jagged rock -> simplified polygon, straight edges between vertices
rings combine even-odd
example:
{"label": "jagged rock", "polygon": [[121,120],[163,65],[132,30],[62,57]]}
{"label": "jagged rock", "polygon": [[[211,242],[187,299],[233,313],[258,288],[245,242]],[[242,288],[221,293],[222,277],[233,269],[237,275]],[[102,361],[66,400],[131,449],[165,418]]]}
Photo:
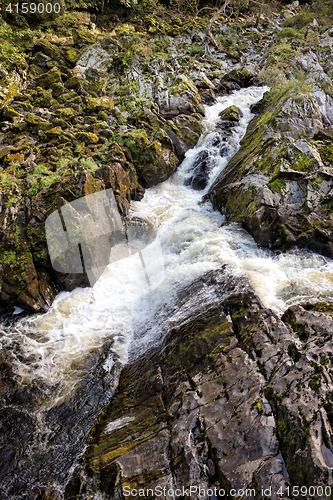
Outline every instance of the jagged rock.
{"label": "jagged rock", "polygon": [[18,119],[19,115],[19,113],[14,109],[10,106],[6,106],[2,111],[2,116],[6,119],[10,119],[14,121]]}
{"label": "jagged rock", "polygon": [[80,77],[83,77],[87,70],[93,70],[95,73],[95,77],[97,78],[105,76],[113,62],[113,58],[104,50],[97,46],[92,46],[87,48],[80,57],[74,69],[75,73]]}
{"label": "jagged rock", "polygon": [[[33,49],[35,52],[39,52],[39,51],[48,56],[52,59],[55,60],[59,60],[60,57],[61,59],[61,50],[55,45],[50,42],[43,40],[38,42],[34,45]],[[46,60],[45,63],[47,62]]]}
{"label": "jagged rock", "polygon": [[204,112],[199,93],[193,82],[186,75],[178,75],[170,87],[166,86],[163,80],[160,76],[157,78],[157,82],[155,86],[155,97],[160,109],[160,114],[165,117],[173,117],[182,114],[201,113],[203,116]]}
{"label": "jagged rock", "polygon": [[46,63],[50,61],[52,59],[45,54],[41,52],[38,52],[33,59],[33,64],[34,64],[41,67],[41,68],[45,68],[46,67]]}
{"label": "jagged rock", "polygon": [[192,168],[193,174],[185,182],[186,185],[191,185],[192,188],[196,190],[200,190],[204,189],[207,185],[210,171],[214,168],[215,164],[215,158],[209,151],[205,150],[198,154],[196,158]]}
{"label": "jagged rock", "polygon": [[[285,498],[289,477],[292,483],[307,486],[326,483],[332,445],[332,393],[329,385],[332,353],[332,306],[324,304],[291,307],[281,319],[261,305],[245,278],[237,277],[225,266],[219,270],[209,272],[180,293],[175,304],[165,305],[156,317],[154,334],[157,345],[142,353],[137,342],[135,358],[122,372],[115,396],[99,422],[92,441],[71,482],[80,477],[81,485],[91,494],[105,494],[109,486],[119,485],[113,491],[116,498],[133,487],[143,489],[168,486],[173,489],[194,486],[206,490],[215,486],[230,493],[231,488],[253,488],[260,499],[261,486],[272,487],[272,499]],[[209,498],[203,492],[200,498]],[[278,494],[280,487],[285,494]]]}
{"label": "jagged rock", "polygon": [[51,126],[51,124],[47,121],[43,119],[38,116],[31,113],[28,113],[25,118],[25,120],[30,127],[37,130],[48,130]]}
{"label": "jagged rock", "polygon": [[61,73],[59,69],[55,67],[54,68],[47,72],[36,78],[36,85],[45,88],[49,88],[52,84],[61,82]]}
{"label": "jagged rock", "polygon": [[227,82],[232,82],[237,84],[241,87],[247,87],[253,84],[254,79],[254,75],[248,70],[244,69],[234,69],[222,77],[222,84],[229,83]]}
{"label": "jagged rock", "polygon": [[250,124],[240,149],[211,187],[209,197],[215,206],[225,212],[228,220],[240,222],[250,233],[260,245],[275,249],[285,250],[294,246],[306,247],[329,256],[333,257],[333,221],[330,209],[331,191],[333,184],[333,170],[329,159],[332,146],[329,138],[324,141],[314,141],[315,133],[323,129],[322,113],[313,95],[294,94],[291,89],[280,92],[273,91],[264,98],[264,107]]}

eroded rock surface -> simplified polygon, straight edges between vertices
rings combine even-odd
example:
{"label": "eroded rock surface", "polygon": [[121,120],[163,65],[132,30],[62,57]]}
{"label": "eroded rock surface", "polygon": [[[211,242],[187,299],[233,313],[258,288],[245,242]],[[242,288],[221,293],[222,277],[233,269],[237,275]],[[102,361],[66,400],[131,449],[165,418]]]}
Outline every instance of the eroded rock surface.
{"label": "eroded rock surface", "polygon": [[282,92],[274,90],[266,94],[262,102],[253,109],[260,112],[250,124],[240,149],[214,183],[208,196],[216,207],[223,211],[229,221],[239,222],[255,239],[259,245],[276,250],[285,250],[294,246],[305,247],[328,256],[333,257],[333,221],[331,212],[333,179],[331,156],[333,141],[333,127],[331,121],[327,127],[327,113],[323,114],[314,94],[296,92],[296,88],[292,86]]}
{"label": "eroded rock surface", "polygon": [[151,347],[142,358],[133,361],[123,370],[116,394],[94,430],[92,443],[67,486],[65,498],[81,499],[99,492],[103,498],[118,498],[130,488],[187,488],[191,486],[204,489],[215,486],[229,492],[231,488],[255,488],[257,498],[262,498],[261,487],[272,488],[272,498],[280,498],[277,492],[285,491],[289,484],[316,485],[331,484],[332,402],[331,377],[333,348],[332,339],[332,307],[322,304],[292,306],[281,319],[263,307],[245,278],[234,276],[227,266],[219,270],[210,272],[195,282],[179,296],[176,307],[169,306],[158,314],[156,324],[161,326],[156,336],[159,345]]}

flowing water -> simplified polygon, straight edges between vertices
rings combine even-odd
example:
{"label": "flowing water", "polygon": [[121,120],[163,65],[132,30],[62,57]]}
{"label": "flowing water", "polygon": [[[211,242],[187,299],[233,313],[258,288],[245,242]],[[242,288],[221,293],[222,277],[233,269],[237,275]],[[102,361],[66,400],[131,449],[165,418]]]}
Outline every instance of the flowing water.
{"label": "flowing water", "polygon": [[[60,293],[47,313],[19,321],[9,329],[5,329],[2,339],[4,343],[15,341],[25,353],[25,361],[15,360],[16,370],[24,383],[38,378],[53,386],[59,386],[59,397],[66,395],[80,376],[80,364],[91,349],[102,345],[106,339],[113,338],[112,349],[124,363],[128,358],[128,351],[136,325],[150,320],[163,302],[172,300],[178,290],[208,271],[228,263],[239,273],[246,273],[263,304],[281,314],[288,306],[301,302],[333,299],[333,262],[325,257],[305,251],[276,255],[269,251],[258,248],[251,236],[235,224],[224,225],[224,216],[213,209],[210,202],[202,203],[202,197],[235,152],[251,118],[250,106],[260,100],[267,88],[251,87],[218,99],[218,104],[207,107],[203,127],[204,131],[196,147],[188,152],[182,164],[171,178],[158,186],[147,190],[142,201],[131,203],[131,213],[152,223],[157,232],[156,245],[161,245],[164,262],[164,278],[159,277],[159,286],[150,292],[138,254],[111,263],[94,287]],[[218,148],[213,146],[220,112],[234,103],[241,110],[242,116],[228,141],[228,154],[222,158],[218,153]],[[200,152],[209,149],[214,161],[207,186],[204,190],[196,191],[185,185],[195,159]],[[53,393],[52,401],[58,403],[57,396]],[[130,351],[135,355],[135,345]],[[154,254],[150,260],[153,266]]]}
{"label": "flowing water", "polygon": [[[150,286],[147,280],[138,254],[112,262],[107,268],[94,287],[59,293],[48,313],[19,320],[10,327],[3,328],[1,341],[4,348],[11,351],[17,380],[27,386],[33,382],[43,388],[44,399],[39,403],[39,416],[48,409],[60,404],[70,395],[82,376],[82,365],[88,353],[112,339],[110,354],[104,365],[105,372],[112,370],[115,355],[124,363],[140,354],[154,342],[153,318],[162,305],[173,300],[179,290],[208,271],[229,263],[240,276],[246,274],[263,304],[280,314],[290,305],[306,301],[329,300],[333,298],[333,262],[319,255],[304,251],[295,251],[277,255],[259,248],[250,235],[235,224],[225,224],[224,216],[214,210],[210,202],[202,202],[203,195],[207,193],[214,180],[237,150],[251,118],[250,106],[260,100],[267,89],[252,87],[218,99],[217,104],[207,107],[203,127],[204,131],[196,147],[189,151],[180,167],[170,179],[156,187],[147,190],[142,201],[131,203],[131,215],[146,219],[155,227],[157,236],[150,260]],[[215,141],[220,112],[235,103],[243,115],[228,140],[227,156],[221,157]],[[196,191],[186,184],[195,160],[199,153],[208,150],[213,164],[205,190]],[[149,333],[133,342],[133,335],[143,324],[150,325]],[[164,273],[159,266],[154,280],[154,259],[162,250]],[[121,254],[124,249],[120,246],[116,251]]]}

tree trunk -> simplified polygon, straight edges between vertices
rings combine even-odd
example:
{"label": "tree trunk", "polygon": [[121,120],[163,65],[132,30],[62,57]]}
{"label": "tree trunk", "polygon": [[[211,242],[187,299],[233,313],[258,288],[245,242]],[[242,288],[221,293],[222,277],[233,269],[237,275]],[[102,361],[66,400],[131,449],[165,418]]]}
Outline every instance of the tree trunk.
{"label": "tree trunk", "polygon": [[[215,48],[218,48],[218,44],[215,39],[211,31],[212,27],[214,23],[218,18],[220,14],[222,9],[219,9],[209,21],[206,28],[206,37],[212,44]],[[226,0],[226,2],[229,1],[231,0]]]}
{"label": "tree trunk", "polygon": [[256,21],[255,28],[258,28],[260,20],[260,19],[262,12],[264,4],[264,0],[262,0],[260,6],[258,14]]}

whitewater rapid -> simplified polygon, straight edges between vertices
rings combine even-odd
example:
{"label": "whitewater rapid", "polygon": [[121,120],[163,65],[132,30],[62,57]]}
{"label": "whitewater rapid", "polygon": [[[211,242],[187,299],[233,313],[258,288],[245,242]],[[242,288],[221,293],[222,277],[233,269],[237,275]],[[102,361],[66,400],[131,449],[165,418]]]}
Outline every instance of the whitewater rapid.
{"label": "whitewater rapid", "polygon": [[[213,209],[210,202],[202,202],[202,197],[239,147],[240,141],[252,116],[250,106],[259,101],[268,89],[251,87],[217,99],[217,104],[205,108],[206,115],[203,121],[203,133],[196,147],[187,152],[185,159],[174,175],[162,184],[147,190],[142,201],[131,203],[130,211],[132,216],[144,218],[154,226],[157,235],[155,243],[163,254],[163,273],[156,278],[153,289],[149,286],[138,254],[112,262],[93,287],[60,293],[47,313],[20,320],[9,328],[3,329],[2,343],[8,347],[12,342],[19,346],[24,353],[24,359],[15,359],[16,370],[22,382],[27,383],[37,379],[57,388],[52,394],[53,405],[60,401],[73,390],[81,375],[80,367],[88,353],[109,339],[113,341],[110,359],[105,365],[105,370],[111,370],[113,352],[123,363],[127,363],[129,350],[135,354],[136,346],[132,344],[134,331],[140,325],[153,322],[154,316],[163,303],[173,300],[179,290],[208,271],[229,263],[240,276],[246,274],[263,304],[279,314],[295,303],[333,299],[333,264],[331,260],[310,252],[296,251],[278,255],[259,248],[251,236],[234,223],[226,225],[224,216]],[[216,166],[211,172],[207,187],[201,191],[195,191],[184,183],[199,152],[211,147],[214,130],[219,119],[219,112],[231,105],[235,105],[242,111],[242,116],[229,141],[228,155],[222,158],[217,155]],[[140,351],[145,347],[142,340]],[[152,274],[154,257],[152,253]]]}

